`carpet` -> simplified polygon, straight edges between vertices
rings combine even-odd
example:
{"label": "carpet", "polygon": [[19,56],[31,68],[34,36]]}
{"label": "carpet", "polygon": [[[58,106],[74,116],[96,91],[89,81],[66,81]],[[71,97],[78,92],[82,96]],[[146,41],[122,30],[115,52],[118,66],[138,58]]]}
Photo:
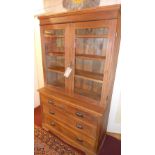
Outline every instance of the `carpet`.
{"label": "carpet", "polygon": [[61,140],[56,136],[49,132],[48,132],[41,128],[37,126],[35,126],[34,131],[34,155],[85,155],[85,153],[69,145]]}

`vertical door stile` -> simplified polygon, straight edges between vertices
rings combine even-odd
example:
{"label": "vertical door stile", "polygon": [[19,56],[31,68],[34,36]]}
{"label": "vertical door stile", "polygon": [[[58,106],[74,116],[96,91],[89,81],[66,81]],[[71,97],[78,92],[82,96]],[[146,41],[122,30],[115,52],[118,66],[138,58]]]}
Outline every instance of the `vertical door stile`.
{"label": "vertical door stile", "polygon": [[71,89],[71,93],[74,94],[74,83],[75,69],[75,45],[76,47],[75,42],[76,44],[75,37],[75,24],[74,23],[70,23],[70,34],[71,32],[70,40],[71,38],[70,43],[71,41],[70,50],[70,62],[72,69],[72,71],[70,83],[71,88],[69,89]]}
{"label": "vertical door stile", "polygon": [[[70,58],[69,52],[70,54],[69,49],[69,41],[70,37],[69,28],[69,24],[66,25],[65,34],[65,71],[68,66],[69,62],[69,56]],[[69,78],[65,78],[65,89],[66,93],[69,93]]]}
{"label": "vertical door stile", "polygon": [[67,67],[71,67],[72,69],[71,75],[67,78],[65,78],[65,90],[70,96],[73,92],[74,86],[74,57],[75,59],[74,52],[75,51],[74,48],[74,25],[70,23],[71,24],[67,24],[66,26],[65,37],[65,71]]}

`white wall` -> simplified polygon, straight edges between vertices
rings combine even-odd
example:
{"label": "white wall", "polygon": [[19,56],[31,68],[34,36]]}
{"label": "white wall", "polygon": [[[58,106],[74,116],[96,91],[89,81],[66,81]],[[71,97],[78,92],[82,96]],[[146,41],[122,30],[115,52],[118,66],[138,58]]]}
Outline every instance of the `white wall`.
{"label": "white wall", "polygon": [[[34,16],[34,41],[35,39],[34,44],[35,42],[34,48],[35,46],[34,53],[34,67],[35,71],[34,76],[35,80],[34,78],[34,107],[36,107],[40,105],[39,94],[37,90],[43,86],[43,75],[42,66],[41,53],[41,49],[40,32],[39,21],[36,16],[35,18]],[[42,0],[39,0],[35,1],[34,15],[36,15],[38,12],[39,14],[42,9],[43,11],[43,2]]]}
{"label": "white wall", "polygon": [[111,106],[110,111],[108,123],[108,129],[107,127],[108,132],[121,133],[121,66],[122,68],[121,62],[122,58],[121,57],[121,46],[120,48],[117,67],[116,73],[114,85],[112,98],[111,102]]}
{"label": "white wall", "polygon": [[[120,51],[118,62],[114,87],[111,105],[110,114],[109,113],[108,129],[107,127],[108,132],[121,133],[121,79],[120,81],[121,73],[121,53]],[[39,96],[37,91],[36,90],[39,88],[43,87],[43,76],[42,65],[41,50],[40,39],[39,22],[37,18],[35,18],[35,64],[36,62],[35,70],[36,68],[35,76],[35,107],[39,105]],[[56,0],[58,1],[52,0],[45,0],[44,3],[46,6],[46,10],[52,10],[52,13],[65,11],[62,6],[62,0]],[[108,5],[120,3],[120,0],[101,0],[100,6],[101,5]],[[41,13],[45,11],[43,8],[44,8],[43,3],[40,2],[38,9],[36,9],[36,14],[39,13]]]}

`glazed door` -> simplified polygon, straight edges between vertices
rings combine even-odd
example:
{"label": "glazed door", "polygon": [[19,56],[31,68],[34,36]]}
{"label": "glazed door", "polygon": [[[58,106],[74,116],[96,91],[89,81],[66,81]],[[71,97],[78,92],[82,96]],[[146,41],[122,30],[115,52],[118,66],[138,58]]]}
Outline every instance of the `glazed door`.
{"label": "glazed door", "polygon": [[67,50],[68,52],[67,39],[66,35],[68,32],[69,25],[67,24],[56,24],[58,25],[42,26],[41,29],[41,38],[42,42],[43,58],[44,73],[45,85],[51,87],[51,86],[54,87],[63,89],[67,86],[65,83],[65,79],[64,74],[66,61],[65,58],[65,54]]}
{"label": "glazed door", "polygon": [[[115,20],[105,20],[103,21],[98,21],[84,22],[64,24],[60,24],[45,26],[41,26],[41,34],[43,55],[44,77],[45,81],[45,85],[50,87],[63,89],[68,95],[78,96],[81,98],[86,99],[86,98],[96,102],[102,102],[104,95],[108,94],[107,88],[109,77],[109,67],[112,63],[110,59],[111,59],[111,53],[114,41],[115,35],[115,30],[116,24]],[[71,69],[70,73],[66,76],[63,75],[70,70],[67,69]]]}
{"label": "glazed door", "polygon": [[83,97],[94,100],[98,102],[100,102],[103,91],[104,85],[104,74],[105,68],[106,62],[106,58],[108,50],[111,45],[110,35],[112,27],[110,27],[111,23],[108,21],[95,21],[91,22],[83,22],[74,24],[74,34],[75,50],[74,48],[75,56],[74,61],[75,65],[74,67],[75,71],[74,78],[74,93]]}

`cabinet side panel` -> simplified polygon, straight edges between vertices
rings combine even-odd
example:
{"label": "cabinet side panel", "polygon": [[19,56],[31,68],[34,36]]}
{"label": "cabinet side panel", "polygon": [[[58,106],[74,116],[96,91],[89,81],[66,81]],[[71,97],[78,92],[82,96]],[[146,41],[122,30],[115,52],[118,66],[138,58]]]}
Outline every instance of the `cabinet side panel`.
{"label": "cabinet side panel", "polygon": [[104,98],[105,111],[104,114],[102,122],[101,133],[100,138],[100,142],[99,142],[101,146],[102,141],[107,129],[108,120],[110,108],[112,95],[114,82],[116,69],[117,65],[117,62],[119,50],[120,43],[121,29],[121,22],[120,18],[118,18],[117,23],[115,39],[114,38],[115,42],[114,45],[112,49],[112,55],[113,55],[111,60],[111,64],[109,68],[110,72],[111,70],[109,77],[108,85],[107,94],[108,97]]}

